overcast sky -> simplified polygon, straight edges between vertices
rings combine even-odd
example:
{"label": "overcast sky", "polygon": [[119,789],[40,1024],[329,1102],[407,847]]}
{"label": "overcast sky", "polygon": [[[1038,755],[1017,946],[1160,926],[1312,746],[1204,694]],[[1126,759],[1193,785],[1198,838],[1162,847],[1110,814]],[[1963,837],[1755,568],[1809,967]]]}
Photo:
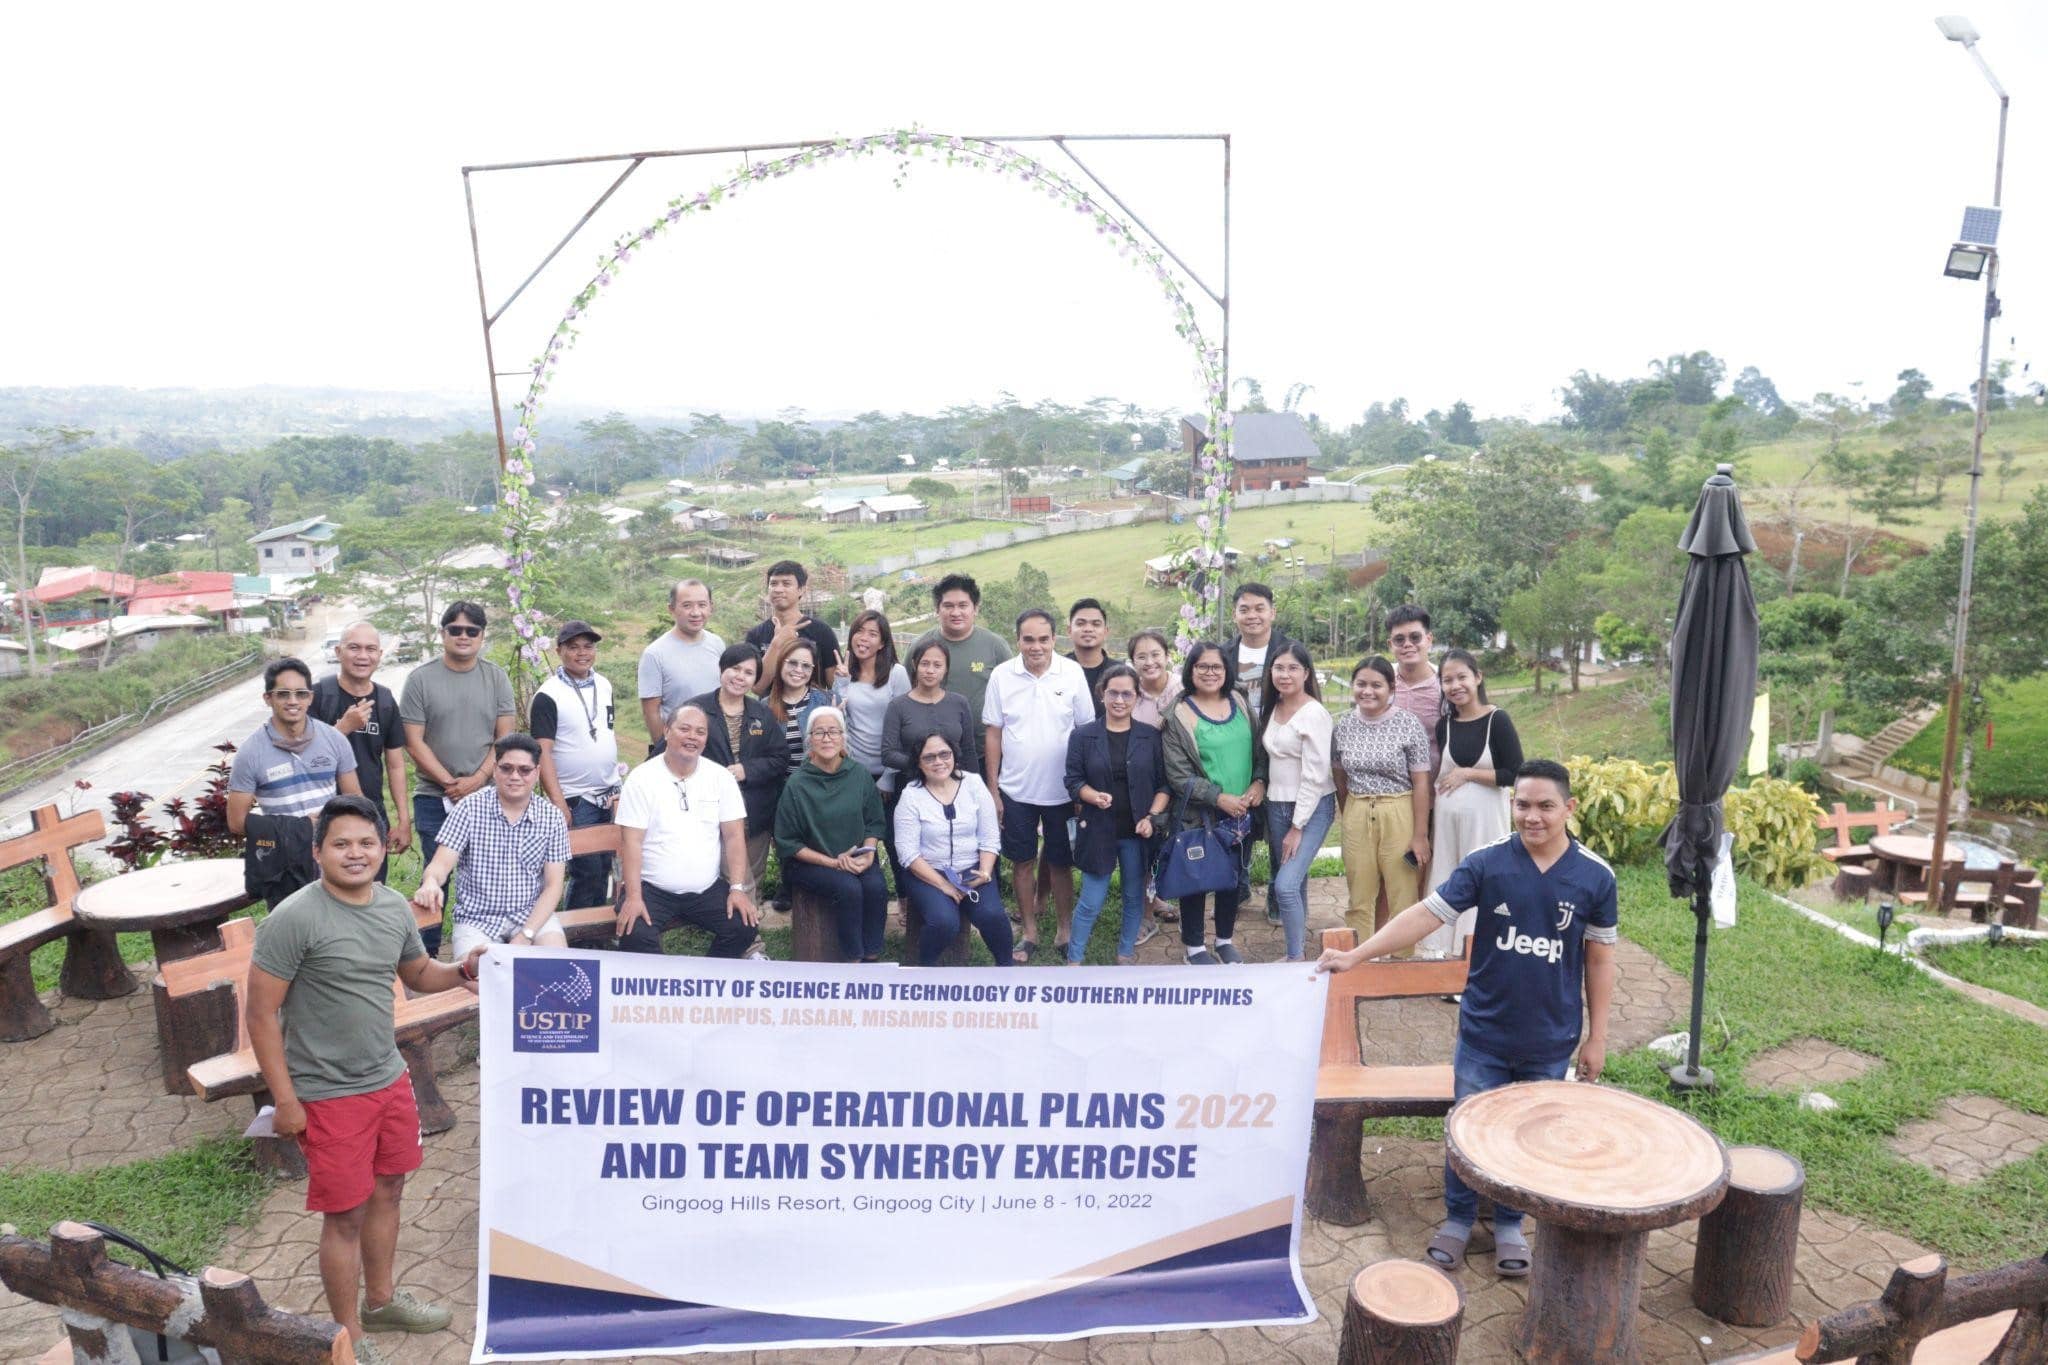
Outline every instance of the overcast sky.
{"label": "overcast sky", "polygon": [[[460,169],[464,164],[871,133],[914,123],[942,133],[1227,132],[1234,136],[1230,211],[1233,374],[1260,378],[1274,403],[1294,381],[1315,386],[1303,406],[1342,426],[1376,398],[1541,418],[1573,369],[1640,375],[1650,357],[1701,348],[1769,375],[1788,399],[1828,389],[1883,396],[1906,365],[1957,391],[1973,378],[1979,292],[1940,273],[1964,205],[1989,202],[1997,104],[1981,75],[1920,4],[1515,5],[1098,4],[573,7],[560,5],[15,5],[0,13],[8,187],[0,228],[10,325],[0,335],[0,385],[330,385],[488,397]],[[901,189],[875,159],[780,180],[658,241],[604,294],[552,397],[564,403],[755,413],[930,410],[996,395],[1190,406],[1200,392],[1163,300],[1074,214],[974,173],[919,163]],[[2004,298],[1993,354],[2044,360],[2048,185],[2048,4],[1970,2],[1984,55],[2016,99],[2010,138]],[[1222,287],[1220,157],[1214,143],[1090,148],[1080,154],[1214,286]],[[530,358],[611,237],[730,172],[736,156],[648,161],[496,328],[500,369]],[[493,308],[617,171],[582,166],[474,178]]]}

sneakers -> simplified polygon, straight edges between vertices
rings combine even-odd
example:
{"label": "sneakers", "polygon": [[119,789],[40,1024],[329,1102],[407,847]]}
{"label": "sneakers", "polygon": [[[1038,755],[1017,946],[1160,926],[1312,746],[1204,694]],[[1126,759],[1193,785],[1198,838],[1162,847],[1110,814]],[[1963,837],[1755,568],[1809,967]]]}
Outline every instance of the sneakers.
{"label": "sneakers", "polygon": [[1221,965],[1219,959],[1206,948],[1201,948],[1187,955],[1185,959],[1188,965]]}
{"label": "sneakers", "polygon": [[1135,941],[1136,946],[1141,946],[1149,942],[1160,934],[1160,926],[1155,920],[1148,918],[1143,920],[1137,937]]}
{"label": "sneakers", "polygon": [[365,1336],[354,1342],[354,1359],[358,1365],[390,1365],[389,1358],[376,1346],[371,1338]]}
{"label": "sneakers", "polygon": [[425,1333],[446,1330],[453,1318],[449,1310],[422,1302],[406,1289],[396,1289],[392,1301],[374,1311],[364,1304],[360,1314],[360,1321],[365,1331],[396,1331],[412,1333]]}
{"label": "sneakers", "polygon": [[1244,963],[1243,956],[1233,943],[1218,943],[1214,949],[1215,956],[1221,963],[1234,965]]}
{"label": "sneakers", "polygon": [[1265,912],[1266,922],[1271,926],[1279,927],[1283,923],[1280,911],[1269,904]]}

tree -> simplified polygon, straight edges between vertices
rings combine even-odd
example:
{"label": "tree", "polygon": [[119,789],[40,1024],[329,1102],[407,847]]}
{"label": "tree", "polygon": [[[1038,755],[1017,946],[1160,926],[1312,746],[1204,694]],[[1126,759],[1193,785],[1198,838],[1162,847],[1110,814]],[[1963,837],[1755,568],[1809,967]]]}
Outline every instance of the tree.
{"label": "tree", "polygon": [[1450,444],[1477,448],[1483,441],[1469,405],[1461,399],[1454,403],[1446,416],[1442,432],[1443,439]]}
{"label": "tree", "polygon": [[1501,625],[1532,669],[1532,691],[1540,692],[1541,673],[1553,648],[1563,650],[1573,693],[1579,691],[1580,665],[1584,647],[1595,638],[1598,609],[1590,588],[1603,563],[1599,548],[1583,538],[1572,541],[1543,569],[1534,583],[1508,597],[1501,614]]}
{"label": "tree", "polygon": [[[124,572],[140,531],[149,526],[188,515],[196,503],[196,492],[180,471],[172,467],[152,463],[137,452],[110,447],[80,457],[72,463],[83,466],[78,472],[83,488],[98,501],[118,510],[119,522],[112,559],[112,571],[116,576]],[[98,668],[104,671],[113,657],[114,636],[110,629],[99,655]]]}
{"label": "tree", "polygon": [[1654,377],[1671,383],[1674,402],[1687,406],[1702,406],[1713,402],[1719,387],[1726,374],[1726,364],[1703,349],[1686,355],[1673,355],[1664,360],[1653,359],[1648,363]]}
{"label": "tree", "polygon": [[[1642,508],[1624,519],[1613,532],[1605,565],[1593,580],[1595,603],[1651,644],[1641,652],[1649,654],[1660,677],[1664,668],[1674,618],[1686,568],[1686,556],[1677,546],[1689,518],[1687,512],[1660,508]],[[1604,643],[1618,632],[1603,630],[1600,635]]]}
{"label": "tree", "polygon": [[[66,427],[38,427],[29,429],[27,441],[0,447],[0,487],[13,499],[16,524],[15,545],[15,570],[17,595],[32,588],[27,551],[27,526],[32,514],[37,488],[57,458],[91,434],[88,430]],[[17,596],[27,669],[32,674],[38,671],[33,608]]]}
{"label": "tree", "polygon": [[1753,365],[1744,368],[1732,386],[1732,393],[1752,410],[1765,417],[1774,417],[1786,406],[1772,382]]}
{"label": "tree", "polygon": [[1573,374],[1559,396],[1567,414],[1562,425],[1596,436],[1622,431],[1628,420],[1628,386],[1582,369]]}
{"label": "tree", "polygon": [[[1934,505],[1935,497],[1912,491],[1919,471],[1911,450],[1898,448],[1886,453],[1855,451],[1840,446],[1829,455],[1828,466],[1831,482],[1842,491],[1851,519],[1843,526],[1844,552],[1839,593],[1846,596],[1853,566],[1885,527],[1911,525],[1916,519],[1908,513]],[[1869,518],[1860,528],[1854,519],[1859,514]]]}
{"label": "tree", "polygon": [[1931,382],[1917,369],[1909,368],[1899,372],[1897,376],[1898,384],[1889,401],[1889,408],[1894,416],[1905,416],[1920,410],[1931,393]]}
{"label": "tree", "polygon": [[[205,523],[211,544],[215,570],[232,569],[238,572],[245,568],[253,568],[254,562],[247,543],[256,531],[251,514],[253,509],[246,500],[232,496],[224,499],[219,509],[205,519]],[[229,558],[224,558],[224,547],[228,547]]]}
{"label": "tree", "polygon": [[426,504],[402,519],[352,522],[340,531],[339,542],[344,561],[354,570],[349,589],[373,602],[373,616],[380,625],[401,628],[436,621],[440,603],[459,585],[482,581],[482,571],[456,568],[450,561],[488,532],[488,524],[471,517],[454,504]]}
{"label": "tree", "polygon": [[1248,412],[1266,412],[1270,410],[1265,401],[1261,381],[1246,375],[1233,381],[1232,388],[1244,388],[1245,398],[1241,411]]}
{"label": "tree", "polygon": [[419,446],[414,452],[413,464],[419,492],[432,499],[468,506],[487,502],[498,473],[496,444],[492,434],[480,431],[465,431]]}
{"label": "tree", "polygon": [[938,479],[921,476],[910,480],[903,491],[928,503],[950,501],[960,495],[960,489],[951,483]]}
{"label": "tree", "polygon": [[1995,471],[1998,484],[1997,500],[2003,503],[2007,490],[2007,486],[2016,473],[2015,450],[2008,446],[2002,446],[1995,449]]}

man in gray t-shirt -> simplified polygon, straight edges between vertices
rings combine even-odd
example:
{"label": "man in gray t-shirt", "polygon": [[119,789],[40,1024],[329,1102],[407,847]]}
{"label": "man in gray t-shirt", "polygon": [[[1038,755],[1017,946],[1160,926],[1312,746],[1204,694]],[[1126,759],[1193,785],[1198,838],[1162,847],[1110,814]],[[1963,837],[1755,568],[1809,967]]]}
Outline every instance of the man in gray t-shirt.
{"label": "man in gray t-shirt", "polygon": [[980,592],[975,580],[964,574],[949,574],[934,587],[933,599],[941,627],[919,638],[918,645],[935,638],[946,648],[950,666],[944,688],[965,697],[972,717],[980,718],[989,678],[995,667],[1012,656],[1011,646],[1001,637],[977,624]]}
{"label": "man in gray t-shirt", "polygon": [[672,586],[668,607],[675,626],[645,647],[639,662],[637,690],[651,743],[664,738],[669,717],[681,703],[715,690],[720,682],[719,659],[726,646],[722,638],[707,628],[712,602],[710,587],[698,579],[685,579]]}

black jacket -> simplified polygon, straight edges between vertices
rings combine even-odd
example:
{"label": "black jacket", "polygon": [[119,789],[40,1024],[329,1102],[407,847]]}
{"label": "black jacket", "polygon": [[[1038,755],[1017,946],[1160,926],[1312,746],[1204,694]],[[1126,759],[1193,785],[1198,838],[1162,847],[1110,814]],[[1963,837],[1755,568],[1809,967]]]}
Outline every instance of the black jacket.
{"label": "black jacket", "polygon": [[274,910],[287,896],[319,878],[318,868],[313,858],[313,823],[301,816],[273,816],[252,812],[246,816],[243,859],[246,894]]}
{"label": "black jacket", "polygon": [[[1130,803],[1134,819],[1146,816],[1166,783],[1161,732],[1151,725],[1134,721],[1130,728],[1126,758]],[[1078,803],[1083,784],[1100,791],[1112,791],[1109,738],[1106,722],[1099,720],[1077,727],[1070,735],[1064,780],[1070,797]],[[1082,804],[1076,820],[1074,863],[1084,873],[1106,875],[1118,867],[1117,824],[1114,811]]]}
{"label": "black jacket", "polygon": [[747,812],[748,835],[773,833],[778,800],[789,771],[789,756],[785,732],[764,701],[748,696],[741,722],[741,741],[737,755],[732,749],[716,689],[688,702],[704,710],[710,719],[709,731],[702,757],[725,767],[737,762],[745,766],[746,778],[739,784]]}

